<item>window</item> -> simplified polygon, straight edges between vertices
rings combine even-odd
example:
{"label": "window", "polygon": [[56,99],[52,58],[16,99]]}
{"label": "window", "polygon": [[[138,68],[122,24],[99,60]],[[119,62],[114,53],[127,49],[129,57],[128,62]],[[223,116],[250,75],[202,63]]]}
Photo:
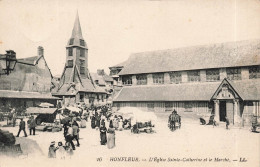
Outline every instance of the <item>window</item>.
{"label": "window", "polygon": [[67,66],[69,67],[73,67],[73,60],[68,60],[68,62]]}
{"label": "window", "polygon": [[132,76],[122,76],[122,81],[123,85],[132,85]]}
{"label": "window", "polygon": [[84,102],[84,94],[80,94],[80,102]]}
{"label": "window", "polygon": [[227,70],[227,78],[231,80],[241,80],[241,68],[227,68],[226,72]]}
{"label": "window", "polygon": [[85,44],[84,40],[80,39],[80,44],[81,46],[85,46]]}
{"label": "window", "polygon": [[69,45],[73,45],[74,39],[75,38],[71,38],[69,44]]}
{"label": "window", "polygon": [[85,67],[84,66],[80,66],[80,74],[85,74]]}
{"label": "window", "polygon": [[177,83],[175,84],[180,83],[182,82],[182,77],[181,72],[171,72],[170,74],[169,72],[170,78],[170,83]]}
{"label": "window", "polygon": [[153,83],[156,84],[164,84],[164,74],[162,73],[156,73],[158,74],[153,74]]}
{"label": "window", "polygon": [[220,79],[220,74],[219,69],[208,69],[210,70],[206,70],[206,81],[219,81]]}
{"label": "window", "polygon": [[147,85],[147,75],[145,74],[139,74],[141,75],[136,75],[137,83],[137,85]]}
{"label": "window", "polygon": [[249,79],[255,79],[260,78],[260,66],[251,66],[253,67],[249,67]]}
{"label": "window", "polygon": [[85,50],[81,48],[79,49],[80,51],[80,57],[85,57]]}
{"label": "window", "polygon": [[200,71],[196,70],[198,71],[189,71],[187,72],[188,76],[188,81],[191,82],[196,82],[200,81]]}
{"label": "window", "polygon": [[73,56],[73,48],[69,48],[68,51],[69,51],[68,55],[71,56]]}

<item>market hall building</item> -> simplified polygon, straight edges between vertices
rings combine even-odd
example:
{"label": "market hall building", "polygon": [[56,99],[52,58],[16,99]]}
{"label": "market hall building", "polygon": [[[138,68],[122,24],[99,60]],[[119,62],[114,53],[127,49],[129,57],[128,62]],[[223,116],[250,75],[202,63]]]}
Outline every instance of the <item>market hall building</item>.
{"label": "market hall building", "polygon": [[126,62],[124,62],[124,66],[118,74],[119,78],[119,87],[123,86],[119,93],[114,96],[113,103],[113,109],[118,110],[123,107],[137,107],[147,111],[152,111],[160,113],[173,111],[174,109],[184,117],[198,118],[198,116],[202,116],[214,114],[216,121],[225,121],[225,116],[227,116],[232,124],[241,125],[245,125],[250,123],[252,115],[260,116],[260,40],[233,42],[209,45],[188,47],[169,50],[154,51],[132,54]]}

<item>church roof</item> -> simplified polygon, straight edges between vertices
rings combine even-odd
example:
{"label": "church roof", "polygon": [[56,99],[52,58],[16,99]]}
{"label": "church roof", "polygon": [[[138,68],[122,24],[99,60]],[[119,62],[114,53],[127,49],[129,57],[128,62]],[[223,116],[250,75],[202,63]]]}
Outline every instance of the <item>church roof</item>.
{"label": "church roof", "polygon": [[199,69],[230,67],[242,66],[259,65],[260,63],[260,40],[255,40],[234,42],[197,46],[188,47],[169,50],[154,51],[138,53],[132,54],[124,65],[124,67],[118,75],[124,75],[146,73],[152,73],[174,71],[194,70]]}
{"label": "church roof", "polygon": [[74,46],[82,47],[83,48],[87,48],[86,42],[85,42],[83,38],[82,33],[80,22],[78,14],[78,13],[77,11],[76,17],[74,22],[74,26],[73,28],[71,37],[68,42],[67,47]]}
{"label": "church roof", "polygon": [[82,34],[80,23],[79,19],[78,12],[77,13],[75,20],[73,29],[71,38],[82,39],[83,39]]}

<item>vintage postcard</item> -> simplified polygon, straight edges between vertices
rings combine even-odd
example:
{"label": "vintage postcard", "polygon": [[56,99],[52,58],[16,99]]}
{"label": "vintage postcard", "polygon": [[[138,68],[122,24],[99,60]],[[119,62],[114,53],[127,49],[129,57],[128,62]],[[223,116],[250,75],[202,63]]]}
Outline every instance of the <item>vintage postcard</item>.
{"label": "vintage postcard", "polygon": [[38,0],[0,0],[0,167],[35,166],[39,167],[82,166],[113,166],[147,167],[151,166],[192,167],[260,167],[260,18],[260,0],[96,0]]}

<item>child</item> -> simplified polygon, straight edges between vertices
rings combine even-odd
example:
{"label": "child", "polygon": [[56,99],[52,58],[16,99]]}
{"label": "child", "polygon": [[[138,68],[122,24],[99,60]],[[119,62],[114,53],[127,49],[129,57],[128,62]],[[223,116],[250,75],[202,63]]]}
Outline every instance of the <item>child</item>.
{"label": "child", "polygon": [[62,143],[63,142],[58,142],[58,158],[61,159],[65,159],[65,151],[66,153],[65,148]]}
{"label": "child", "polygon": [[56,158],[56,152],[57,148],[55,146],[55,141],[52,141],[49,147],[48,157],[51,158]]}
{"label": "child", "polygon": [[66,142],[65,147],[66,153],[66,157],[67,155],[70,159],[73,154],[73,150],[69,142]]}

